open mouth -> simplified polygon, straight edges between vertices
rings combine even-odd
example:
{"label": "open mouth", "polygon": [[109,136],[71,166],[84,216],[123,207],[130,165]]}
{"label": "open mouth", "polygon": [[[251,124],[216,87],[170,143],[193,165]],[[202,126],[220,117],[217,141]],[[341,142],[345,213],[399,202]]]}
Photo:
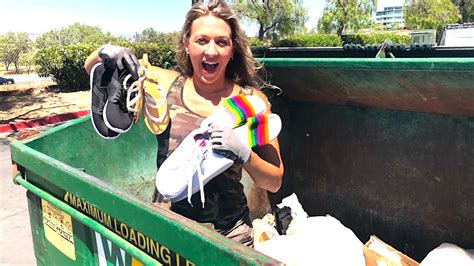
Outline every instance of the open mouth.
{"label": "open mouth", "polygon": [[213,73],[217,69],[218,63],[208,63],[202,62],[203,69],[207,72],[209,73]]}

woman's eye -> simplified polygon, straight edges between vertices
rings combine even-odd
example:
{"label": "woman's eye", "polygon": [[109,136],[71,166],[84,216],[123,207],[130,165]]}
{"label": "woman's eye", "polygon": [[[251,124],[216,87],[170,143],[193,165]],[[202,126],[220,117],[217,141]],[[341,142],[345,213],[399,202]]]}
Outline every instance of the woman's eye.
{"label": "woman's eye", "polygon": [[203,38],[201,38],[197,40],[197,43],[202,44],[206,44],[207,42],[207,40]]}
{"label": "woman's eye", "polygon": [[225,46],[229,44],[228,43],[226,40],[221,40],[217,41],[217,44],[221,46]]}

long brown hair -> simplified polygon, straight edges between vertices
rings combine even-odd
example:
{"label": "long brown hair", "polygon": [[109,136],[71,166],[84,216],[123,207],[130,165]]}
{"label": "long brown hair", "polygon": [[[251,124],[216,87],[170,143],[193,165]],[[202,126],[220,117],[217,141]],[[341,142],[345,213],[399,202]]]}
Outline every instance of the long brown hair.
{"label": "long brown hair", "polygon": [[178,40],[177,59],[178,66],[183,74],[189,77],[193,76],[193,68],[190,59],[185,50],[184,44],[188,41],[191,35],[191,27],[193,22],[197,19],[204,16],[211,15],[223,20],[231,27],[231,36],[234,47],[234,52],[233,57],[228,63],[226,71],[226,78],[230,79],[242,86],[251,86],[258,89],[256,72],[261,66],[253,57],[247,40],[241,29],[240,24],[236,16],[226,3],[221,0],[211,0],[206,4],[199,2],[193,5],[186,15],[184,24]]}

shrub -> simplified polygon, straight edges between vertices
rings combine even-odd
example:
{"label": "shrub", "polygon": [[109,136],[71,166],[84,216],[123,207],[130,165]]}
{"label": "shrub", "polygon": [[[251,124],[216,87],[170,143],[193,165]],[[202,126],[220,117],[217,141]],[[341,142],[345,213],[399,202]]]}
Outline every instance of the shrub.
{"label": "shrub", "polygon": [[89,77],[83,67],[85,60],[89,54],[98,47],[91,45],[83,44],[81,45],[59,46],[55,46],[41,49],[36,53],[35,58],[36,65],[38,65],[37,71],[40,76],[51,76],[54,81],[65,91],[75,91],[88,88]]}
{"label": "shrub", "polygon": [[157,66],[168,69],[177,65],[176,58],[176,53],[175,49],[174,44],[170,43],[163,43],[159,44],[151,43],[134,43],[127,46],[134,50],[137,58],[141,59],[144,53],[148,54],[148,60],[153,66]]}
{"label": "shrub", "polygon": [[248,41],[250,46],[260,47],[261,46],[266,46],[266,43],[265,42],[260,40],[257,38],[250,38]]}
{"label": "shrub", "polygon": [[290,37],[273,42],[271,46],[278,47],[331,47],[342,46],[342,40],[337,35],[333,34],[297,34],[299,35],[294,35]]}
{"label": "shrub", "polygon": [[[99,45],[83,44],[78,45],[62,46],[57,46],[40,49],[35,56],[35,62],[38,66],[37,71],[40,76],[50,76],[58,85],[64,91],[73,91],[89,89],[89,77],[83,67],[86,59],[93,51],[97,49]],[[147,43],[119,43],[114,44],[131,48],[140,59],[144,53],[148,54],[149,61],[152,65],[167,68],[176,67],[175,50],[172,44],[166,43],[160,45]]]}
{"label": "shrub", "polygon": [[389,39],[392,43],[403,44],[410,44],[410,38],[408,35],[404,35],[391,33],[372,33],[368,34],[359,34],[343,35],[342,38],[344,44],[358,44],[365,45],[378,44],[383,42],[384,40]]}

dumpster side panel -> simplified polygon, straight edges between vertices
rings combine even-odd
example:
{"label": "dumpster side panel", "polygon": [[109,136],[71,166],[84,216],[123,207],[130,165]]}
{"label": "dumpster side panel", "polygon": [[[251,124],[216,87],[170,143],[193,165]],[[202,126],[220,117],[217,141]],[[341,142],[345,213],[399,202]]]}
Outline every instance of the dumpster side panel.
{"label": "dumpster side panel", "polygon": [[28,207],[30,222],[31,229],[35,254],[37,265],[47,265],[46,261],[46,245],[44,236],[44,232],[42,223],[41,206],[41,202],[39,198],[30,192],[28,190],[26,193],[27,195]]}
{"label": "dumpster side panel", "polygon": [[311,58],[268,58],[262,60],[269,71],[272,83],[282,88],[285,95],[294,100],[300,101],[362,106],[396,110],[474,116],[474,106],[472,102],[474,98],[474,88],[472,84],[474,77],[474,58],[447,58],[389,59],[357,59]]}
{"label": "dumpster side panel", "polygon": [[41,198],[28,191],[28,206],[30,214],[30,219],[33,235],[33,240],[36,258],[39,265],[69,265],[73,264],[82,265],[95,265],[94,253],[91,248],[91,240],[87,228],[77,221],[73,220],[74,242],[74,247],[75,259],[73,260],[52,244],[45,236],[45,232],[43,220],[43,214]]}
{"label": "dumpster side panel", "polygon": [[451,242],[467,248],[474,248],[474,207],[471,203],[474,196],[474,119],[466,116],[452,116],[333,105],[303,102],[292,102],[290,113],[290,137],[281,140],[283,147],[292,147],[283,151],[290,158],[291,176],[287,177],[305,209],[312,215],[333,215],[356,233],[364,243],[373,233],[419,261],[431,250],[443,242]]}

